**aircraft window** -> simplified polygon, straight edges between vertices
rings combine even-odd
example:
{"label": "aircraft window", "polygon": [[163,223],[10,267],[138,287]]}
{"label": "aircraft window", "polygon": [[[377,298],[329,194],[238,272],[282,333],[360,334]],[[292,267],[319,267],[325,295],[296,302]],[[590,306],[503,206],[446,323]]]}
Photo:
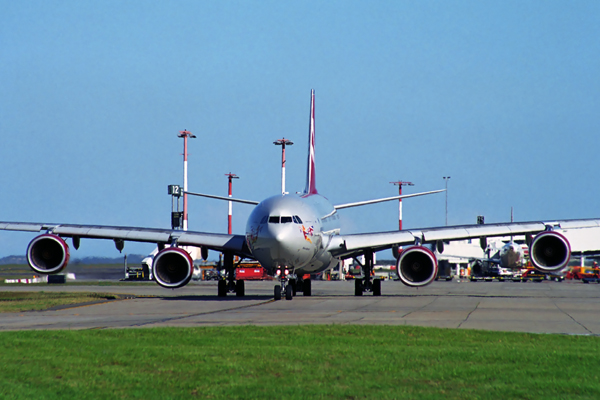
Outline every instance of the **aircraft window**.
{"label": "aircraft window", "polygon": [[292,217],[290,216],[282,216],[281,219],[281,223],[292,223]]}
{"label": "aircraft window", "polygon": [[279,223],[279,221],[280,217],[278,216],[270,216],[268,222],[271,223]]}
{"label": "aircraft window", "polygon": [[293,216],[293,219],[294,223],[298,224],[302,224],[302,221],[299,216]]}

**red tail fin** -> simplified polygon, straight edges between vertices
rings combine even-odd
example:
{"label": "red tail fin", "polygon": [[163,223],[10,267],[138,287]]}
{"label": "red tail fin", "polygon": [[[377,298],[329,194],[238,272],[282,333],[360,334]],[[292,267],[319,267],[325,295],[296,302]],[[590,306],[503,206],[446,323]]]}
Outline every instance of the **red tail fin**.
{"label": "red tail fin", "polygon": [[317,194],[315,172],[315,94],[314,89],[311,92],[310,123],[309,121],[309,143],[308,152],[307,173],[307,177],[305,191],[305,195]]}

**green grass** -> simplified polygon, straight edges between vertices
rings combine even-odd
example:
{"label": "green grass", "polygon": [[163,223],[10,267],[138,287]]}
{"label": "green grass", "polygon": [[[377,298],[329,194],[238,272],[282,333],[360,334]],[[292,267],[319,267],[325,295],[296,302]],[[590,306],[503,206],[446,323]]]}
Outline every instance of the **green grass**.
{"label": "green grass", "polygon": [[102,293],[77,293],[55,292],[0,292],[0,313],[7,312],[14,312],[33,311],[46,310],[57,306],[72,305],[91,302],[100,300],[113,299],[117,298],[115,295]]}
{"label": "green grass", "polygon": [[5,399],[261,399],[265,398],[312,399],[330,398],[357,399],[598,399],[600,395],[600,338],[596,337],[507,333],[412,327],[335,325],[331,326],[171,328],[88,331],[34,331],[0,332],[2,362],[0,366],[0,398]]}
{"label": "green grass", "polygon": [[[152,281],[67,281],[66,283],[54,284],[50,284],[53,286],[120,286],[139,286],[141,285],[156,286],[156,282]],[[6,283],[3,281],[0,282],[0,287],[35,287],[46,286],[50,285],[47,282],[26,284],[24,283]]]}
{"label": "green grass", "polygon": [[[5,279],[27,279],[36,276],[43,276],[33,271],[27,264],[9,264],[0,266],[0,287],[5,286],[9,287],[22,286],[48,286],[47,282],[31,284],[9,283],[5,283]],[[60,286],[119,286],[154,285],[156,283],[149,281],[108,281],[101,280],[97,281],[68,281]],[[72,264],[70,269],[65,270],[61,273],[66,273],[74,270],[74,267],[87,270],[85,272],[91,272],[110,269],[115,270],[123,270],[123,265],[117,264]]]}

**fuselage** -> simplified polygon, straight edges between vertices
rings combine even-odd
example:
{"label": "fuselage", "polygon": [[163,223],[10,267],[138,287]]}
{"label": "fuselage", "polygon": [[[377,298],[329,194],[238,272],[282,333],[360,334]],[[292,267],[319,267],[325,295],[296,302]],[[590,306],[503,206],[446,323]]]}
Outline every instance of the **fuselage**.
{"label": "fuselage", "polygon": [[504,268],[508,268],[512,269],[521,268],[523,263],[524,251],[523,247],[519,244],[515,243],[511,241],[502,247],[499,252],[500,266]]}
{"label": "fuselage", "polygon": [[317,194],[303,196],[292,194],[271,196],[257,205],[249,217],[246,228],[246,240],[254,258],[272,275],[277,268],[288,268],[297,274],[314,273],[320,272],[336,265],[338,261],[327,250],[331,237],[339,234],[339,218],[333,205],[325,198]]}

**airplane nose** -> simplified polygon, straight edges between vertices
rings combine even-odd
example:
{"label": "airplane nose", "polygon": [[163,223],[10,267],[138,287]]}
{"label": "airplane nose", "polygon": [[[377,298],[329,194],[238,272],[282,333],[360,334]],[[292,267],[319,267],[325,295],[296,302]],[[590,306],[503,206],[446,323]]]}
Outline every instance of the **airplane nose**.
{"label": "airplane nose", "polygon": [[293,236],[292,226],[280,225],[275,225],[268,228],[265,233],[265,237],[271,244],[271,250],[272,256],[282,262],[287,263],[291,260],[295,246]]}

